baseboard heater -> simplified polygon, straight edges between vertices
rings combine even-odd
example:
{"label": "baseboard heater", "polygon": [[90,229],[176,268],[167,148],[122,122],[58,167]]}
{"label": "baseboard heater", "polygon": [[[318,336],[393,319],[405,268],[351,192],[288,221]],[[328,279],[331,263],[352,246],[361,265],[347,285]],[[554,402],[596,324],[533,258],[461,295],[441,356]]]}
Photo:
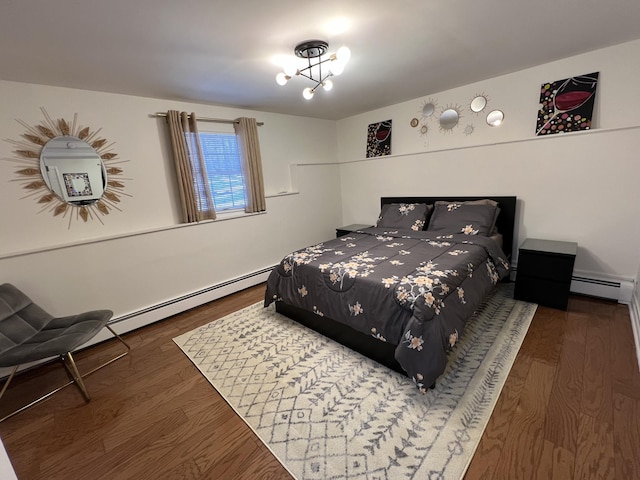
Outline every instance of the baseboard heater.
{"label": "baseboard heater", "polygon": [[571,292],[601,298],[615,300],[620,303],[629,304],[633,291],[633,282],[629,281],[616,281],[579,276],[573,276],[570,289]]}
{"label": "baseboard heater", "polygon": [[[108,324],[115,324],[162,309],[193,299],[242,282],[270,273],[274,268],[273,266],[239,277],[187,294],[168,300],[164,302],[117,317],[111,320]],[[212,300],[206,300],[199,304],[207,303]],[[225,293],[216,298],[227,295],[231,293]],[[256,284],[264,280],[259,279]]]}
{"label": "baseboard heater", "polygon": [[596,279],[578,276],[572,276],[572,281],[581,282],[613,288],[620,288],[621,286],[620,282],[613,281],[607,280]]}

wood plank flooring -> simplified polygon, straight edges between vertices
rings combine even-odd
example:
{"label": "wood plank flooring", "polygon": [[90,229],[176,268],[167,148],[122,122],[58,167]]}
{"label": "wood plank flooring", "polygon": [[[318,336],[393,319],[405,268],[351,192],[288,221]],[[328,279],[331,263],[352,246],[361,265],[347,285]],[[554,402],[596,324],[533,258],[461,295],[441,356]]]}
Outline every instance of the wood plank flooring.
{"label": "wood plank flooring", "polygon": [[[0,424],[0,435],[20,480],[45,479],[258,479],[273,480],[293,478],[172,342],[173,337],[263,299],[264,285],[259,285],[123,336],[132,348],[131,354],[85,379],[93,401],[85,405],[77,388],[68,386],[52,398]],[[640,479],[640,378],[627,306],[572,295],[567,312],[539,307],[465,478],[490,480],[517,479]],[[18,375],[0,405],[0,416],[16,404],[67,380],[62,364],[56,363]],[[80,368],[85,371],[121,349],[116,341],[108,341],[76,355]]]}

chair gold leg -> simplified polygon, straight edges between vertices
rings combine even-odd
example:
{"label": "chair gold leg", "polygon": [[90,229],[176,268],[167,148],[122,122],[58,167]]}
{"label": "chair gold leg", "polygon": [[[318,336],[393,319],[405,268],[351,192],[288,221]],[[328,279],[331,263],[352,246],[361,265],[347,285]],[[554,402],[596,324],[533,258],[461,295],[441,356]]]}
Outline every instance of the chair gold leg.
{"label": "chair gold leg", "polygon": [[66,354],[61,356],[65,366],[71,375],[74,380],[74,382],[78,387],[83,395],[86,401],[89,402],[91,398],[85,386],[72,355],[70,351]]}
{"label": "chair gold leg", "polygon": [[[9,418],[27,409],[48,398],[59,391],[75,382],[81,391],[86,401],[90,401],[90,397],[82,380],[83,379],[102,368],[127,355],[131,351],[131,347],[108,325],[105,326],[114,336],[121,343],[126,347],[126,351],[123,352],[95,368],[82,375],[79,374],[77,367],[70,352],[61,357],[65,366],[74,379],[40,397],[28,404],[8,414],[0,419],[0,423]],[[1,399],[19,366],[15,366],[4,386],[0,395]]]}
{"label": "chair gold leg", "polygon": [[5,383],[0,394],[0,399],[1,399],[7,389],[15,374],[20,365],[16,365],[13,369],[11,373]]}
{"label": "chair gold leg", "polygon": [[83,378],[88,376],[100,369],[106,366],[127,355],[131,351],[131,347],[108,325],[106,327],[114,336],[118,340],[126,347],[126,351],[116,356],[95,368],[89,371],[83,375]]}
{"label": "chair gold leg", "polygon": [[[46,399],[64,388],[74,382],[68,382],[68,383],[51,391],[28,404],[23,406],[1,418],[0,423],[9,418],[29,408]],[[2,397],[17,370],[20,366],[16,366],[13,370],[6,382],[3,388],[2,393],[0,393],[0,399]]]}

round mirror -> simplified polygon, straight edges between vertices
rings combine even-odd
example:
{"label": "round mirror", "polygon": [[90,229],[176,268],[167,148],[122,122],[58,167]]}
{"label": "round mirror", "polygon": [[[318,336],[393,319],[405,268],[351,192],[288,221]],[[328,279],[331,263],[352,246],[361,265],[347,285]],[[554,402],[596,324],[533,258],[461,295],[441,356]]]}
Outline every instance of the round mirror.
{"label": "round mirror", "polygon": [[449,130],[453,128],[458,124],[459,116],[458,112],[454,109],[448,109],[443,111],[440,117],[440,127],[445,130]]}
{"label": "round mirror", "polygon": [[486,97],[479,95],[481,96],[477,96],[471,101],[470,106],[470,108],[473,112],[478,113],[480,112],[486,107],[487,101]]}
{"label": "round mirror", "polygon": [[48,141],[42,149],[40,156],[40,167],[43,178],[49,189],[65,202],[74,205],[89,205],[98,201],[103,195],[107,182],[107,173],[100,156],[91,145],[77,137],[65,135],[56,137]]}
{"label": "round mirror", "polygon": [[423,106],[422,113],[424,117],[429,117],[434,114],[435,109],[435,105],[432,103],[427,103]]}
{"label": "round mirror", "polygon": [[487,115],[486,120],[489,125],[493,127],[495,127],[500,126],[504,119],[504,113],[500,110],[493,110]]}

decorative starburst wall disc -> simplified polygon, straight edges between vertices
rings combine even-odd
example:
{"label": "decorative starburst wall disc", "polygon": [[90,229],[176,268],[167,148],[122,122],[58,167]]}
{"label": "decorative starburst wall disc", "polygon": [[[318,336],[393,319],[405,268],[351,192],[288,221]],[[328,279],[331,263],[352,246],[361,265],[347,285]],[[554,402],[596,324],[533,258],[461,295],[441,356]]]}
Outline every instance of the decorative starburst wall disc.
{"label": "decorative starburst wall disc", "polygon": [[122,196],[129,196],[124,191],[123,169],[118,165],[123,163],[112,149],[113,145],[99,135],[101,129],[95,130],[78,125],[76,112],[71,123],[62,118],[53,120],[44,108],[40,108],[46,119],[39,124],[32,126],[21,120],[16,120],[27,129],[20,140],[5,140],[14,146],[13,157],[4,159],[18,164],[15,172],[17,181],[28,194],[21,198],[35,198],[37,203],[44,205],[38,213],[45,211],[51,212],[55,216],[68,217],[69,228],[73,219],[86,221],[96,219],[104,224],[101,217],[107,215],[113,210],[122,211],[118,206]]}

